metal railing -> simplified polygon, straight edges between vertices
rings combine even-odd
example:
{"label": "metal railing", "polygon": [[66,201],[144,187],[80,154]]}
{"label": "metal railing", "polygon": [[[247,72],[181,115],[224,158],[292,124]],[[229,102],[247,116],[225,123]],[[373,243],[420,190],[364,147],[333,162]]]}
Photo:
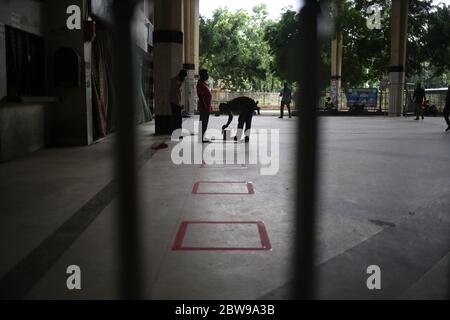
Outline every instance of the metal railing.
{"label": "metal railing", "polygon": [[[212,107],[214,111],[218,110],[218,107],[220,103],[228,101],[241,96],[246,96],[251,98],[259,102],[258,105],[262,109],[270,109],[274,110],[280,108],[281,101],[281,97],[279,96],[279,92],[240,92],[222,91],[218,91],[212,90]],[[290,105],[295,109],[295,98]]]}

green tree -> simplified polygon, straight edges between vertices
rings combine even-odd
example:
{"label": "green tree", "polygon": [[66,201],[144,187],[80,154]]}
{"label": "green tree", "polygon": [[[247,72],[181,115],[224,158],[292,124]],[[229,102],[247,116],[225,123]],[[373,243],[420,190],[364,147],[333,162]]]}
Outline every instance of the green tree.
{"label": "green tree", "polygon": [[297,79],[296,60],[298,56],[298,41],[299,37],[298,22],[298,16],[296,12],[288,9],[282,13],[280,21],[276,23],[272,23],[267,25],[265,30],[264,39],[268,44],[270,49],[270,53],[273,55],[272,70],[279,78],[284,79],[290,82],[295,82]]}
{"label": "green tree", "polygon": [[[434,7],[431,0],[410,0],[408,10],[408,33],[407,44],[406,75],[408,78],[423,74],[430,57],[427,51],[428,44],[427,39],[428,29],[431,17],[434,15]],[[369,79],[373,82],[387,74],[390,60],[391,1],[387,0],[373,0],[369,1],[361,0],[353,0],[355,9],[363,13],[364,18],[368,17],[366,11],[369,6],[376,4],[380,6],[383,10],[382,25],[382,29],[378,30],[371,30],[368,36],[369,43],[362,41],[363,37],[356,38],[355,45],[359,48],[369,45],[371,50],[362,50],[367,54],[369,54],[374,63],[369,66],[373,76]],[[360,32],[365,32],[362,28]]]}
{"label": "green tree", "polygon": [[[300,46],[302,45],[299,41],[301,29],[299,31],[299,14],[291,9],[285,9],[281,16],[280,20],[266,26],[264,40],[269,44],[270,52],[273,56],[272,72],[281,79],[293,83],[297,81],[298,77],[298,68],[297,68]],[[321,42],[320,53],[321,57],[319,65],[319,85],[322,89],[329,85],[330,77],[330,42]]]}
{"label": "green tree", "polygon": [[448,74],[450,73],[450,6],[444,5],[441,7],[437,7],[436,11],[432,12],[429,21],[428,29],[425,38],[426,47],[424,51],[432,67],[433,71],[431,75],[429,76],[430,80],[439,77],[446,76],[442,80],[443,84],[449,80]]}
{"label": "green tree", "polygon": [[265,26],[270,23],[265,5],[260,5],[253,8],[251,15],[242,9],[232,13],[226,8],[221,8],[214,11],[212,18],[208,19],[204,17],[200,17],[200,66],[207,68],[214,79],[220,82],[221,88],[233,90],[269,90],[274,81],[278,81],[273,75],[271,71],[272,60],[267,43],[263,41]]}
{"label": "green tree", "polygon": [[[342,85],[354,87],[361,86],[365,84],[376,85],[379,80],[387,76],[390,63],[391,0],[337,0],[332,2],[335,9],[329,10],[323,9],[323,15],[329,15],[334,22],[333,26],[335,30],[341,30],[343,34],[343,56]],[[430,69],[436,71],[432,74],[434,79],[448,75],[449,51],[449,10],[446,5],[439,8],[433,7],[431,0],[409,0],[406,74],[409,79],[418,78],[430,78]],[[274,70],[280,78],[292,80],[296,79],[295,61],[299,44],[298,36],[301,31],[298,27],[298,15],[293,11],[287,10],[282,16],[280,21],[267,27],[265,38],[269,45],[274,58]],[[331,38],[323,40],[320,50],[321,59],[320,70],[321,87],[329,85],[330,45]],[[381,24],[382,28],[371,30],[366,25],[369,14],[366,9],[375,4],[379,5],[382,9]]]}
{"label": "green tree", "polygon": [[381,19],[381,29],[370,30],[366,25],[368,16],[367,9],[371,3],[367,1],[364,2],[364,6],[359,6],[357,1],[342,1],[342,10],[338,11],[339,17],[334,17],[340,21],[340,27],[343,33],[344,42],[343,57],[343,69],[342,74],[343,84],[355,87],[361,86],[367,83],[372,85],[379,81],[386,74],[389,65],[390,47],[390,17],[387,10],[383,9]]}

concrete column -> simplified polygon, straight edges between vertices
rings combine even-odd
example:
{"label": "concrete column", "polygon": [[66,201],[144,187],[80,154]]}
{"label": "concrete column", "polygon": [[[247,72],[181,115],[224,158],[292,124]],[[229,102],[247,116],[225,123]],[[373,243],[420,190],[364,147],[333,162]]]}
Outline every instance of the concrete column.
{"label": "concrete column", "polygon": [[389,102],[389,116],[400,116],[403,103],[403,92],[405,81],[405,68],[406,56],[408,16],[408,0],[392,0],[391,19],[391,56],[389,72],[390,85],[389,86],[390,97]]}
{"label": "concrete column", "polygon": [[183,0],[183,21],[184,33],[183,31],[184,39],[184,63],[183,67],[187,70],[188,75],[185,80],[184,93],[184,100],[185,110],[190,113],[194,112],[197,104],[196,85],[195,75],[198,74],[199,46],[199,0]]}
{"label": "concrete column", "polygon": [[170,79],[176,75],[183,67],[183,43],[182,20],[182,0],[155,0],[154,5],[154,13],[155,27],[153,35],[154,45],[154,87],[155,109],[155,130],[156,134],[171,134],[171,116],[170,93]]}
{"label": "concrete column", "polygon": [[343,41],[342,32],[338,31],[340,32],[336,32],[335,37],[332,41],[331,46],[331,99],[335,106],[339,108],[340,98],[341,83],[342,67],[342,59]]}

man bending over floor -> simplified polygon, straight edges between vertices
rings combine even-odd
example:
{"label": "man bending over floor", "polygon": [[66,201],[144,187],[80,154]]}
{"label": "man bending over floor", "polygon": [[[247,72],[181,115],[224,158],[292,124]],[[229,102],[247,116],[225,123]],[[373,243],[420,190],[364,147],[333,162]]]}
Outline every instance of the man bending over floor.
{"label": "man bending over floor", "polygon": [[252,118],[255,110],[259,109],[256,102],[252,99],[244,96],[233,99],[226,103],[221,103],[219,106],[219,111],[228,114],[228,121],[223,127],[222,125],[222,130],[225,130],[233,120],[233,113],[239,114],[237,135],[234,138],[235,141],[240,140],[241,138],[244,125],[245,123],[245,142],[248,142],[249,140]]}

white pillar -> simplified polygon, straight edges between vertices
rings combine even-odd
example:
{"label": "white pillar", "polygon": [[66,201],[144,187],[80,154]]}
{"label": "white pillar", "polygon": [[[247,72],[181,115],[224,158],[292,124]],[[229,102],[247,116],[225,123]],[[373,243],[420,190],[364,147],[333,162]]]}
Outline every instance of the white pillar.
{"label": "white pillar", "polygon": [[183,68],[183,43],[182,20],[182,0],[155,0],[155,9],[154,18],[155,22],[153,38],[154,44],[154,87],[155,109],[155,130],[156,134],[171,134],[171,116],[170,93],[170,79],[176,75]]}
{"label": "white pillar", "polygon": [[184,63],[183,67],[185,68],[188,74],[187,78],[185,79],[184,94],[184,99],[185,110],[190,113],[194,112],[197,104],[196,85],[195,75],[198,74],[199,44],[199,0],[183,0],[184,33],[183,31],[184,39]]}
{"label": "white pillar", "polygon": [[336,32],[335,37],[332,41],[331,46],[331,99],[337,108],[339,108],[340,104],[341,77],[342,73],[342,57],[343,43],[342,32],[338,31],[340,32]]}
{"label": "white pillar", "polygon": [[405,68],[406,56],[408,16],[408,0],[392,0],[391,27],[391,56],[389,74],[390,83],[389,88],[390,95],[389,102],[389,116],[400,116],[403,104],[403,93],[405,82]]}

